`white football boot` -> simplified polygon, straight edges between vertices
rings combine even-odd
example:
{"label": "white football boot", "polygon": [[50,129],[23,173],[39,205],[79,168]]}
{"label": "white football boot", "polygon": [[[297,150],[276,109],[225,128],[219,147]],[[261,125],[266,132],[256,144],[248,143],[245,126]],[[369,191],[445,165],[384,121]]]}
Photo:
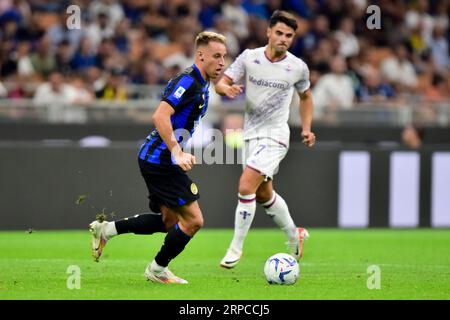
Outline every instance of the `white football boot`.
{"label": "white football boot", "polygon": [[242,256],[242,251],[233,248],[229,248],[226,254],[220,263],[220,266],[225,268],[230,269],[236,266],[240,260]]}
{"label": "white football boot", "polygon": [[175,283],[176,284],[188,284],[188,281],[178,277],[171,272],[167,267],[163,268],[162,271],[158,271],[152,270],[151,265],[153,264],[149,264],[145,271],[144,275],[147,280],[154,282],[162,283],[167,284]]}
{"label": "white football boot", "polygon": [[289,250],[289,252],[297,261],[302,257],[303,253],[303,247],[304,241],[308,239],[309,235],[308,231],[304,228],[297,228],[296,231],[296,240],[292,242],[290,241],[286,243]]}
{"label": "white football boot", "polygon": [[108,223],[107,221],[100,222],[96,220],[89,225],[89,231],[91,232],[92,236],[92,255],[96,262],[98,262],[102,254],[104,248],[108,240],[105,230]]}

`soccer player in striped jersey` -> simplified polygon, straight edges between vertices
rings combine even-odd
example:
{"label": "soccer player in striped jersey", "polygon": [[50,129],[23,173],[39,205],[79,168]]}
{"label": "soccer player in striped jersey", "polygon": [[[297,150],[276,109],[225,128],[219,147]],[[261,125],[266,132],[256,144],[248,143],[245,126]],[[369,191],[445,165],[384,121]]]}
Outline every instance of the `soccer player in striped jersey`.
{"label": "soccer player in striped jersey", "polygon": [[238,84],[245,74],[246,104],[244,130],[244,169],[239,182],[238,204],[235,213],[235,223],[234,236],[225,256],[220,263],[221,267],[232,268],[241,260],[244,241],[254,217],[257,201],[263,206],[266,212],[286,234],[289,251],[297,260],[302,256],[304,241],[309,235],[306,229],[297,227],[294,223],[286,203],[281,196],[273,190],[272,180],[278,169],[279,164],[288,151],[290,131],[288,125],[289,110],[291,105],[298,105],[300,99],[300,110],[302,125],[302,137],[304,145],[311,147],[315,142],[315,135],[311,131],[313,107],[308,68],[303,61],[287,51],[292,44],[297,26],[296,18],[285,11],[275,11],[270,19],[267,32],[268,40],[267,46],[243,51],[225,72],[216,86],[216,93],[234,99],[242,90],[242,85]]}
{"label": "soccer player in striped jersey", "polygon": [[90,226],[92,236],[92,254],[98,262],[106,242],[113,236],[124,233],[151,234],[158,232],[168,233],[160,250],[154,259],[145,270],[145,277],[150,281],[165,283],[187,283],[187,281],[176,276],[167,268],[169,262],[182,252],[186,245],[203,224],[203,216],[198,204],[199,192],[197,186],[186,174],[195,165],[195,157],[183,151],[183,147],[193,133],[198,122],[205,114],[208,107],[209,81],[220,76],[225,63],[224,59],[226,52],[226,40],[224,36],[211,32],[201,32],[196,39],[196,55],[194,64],[169,81],[164,91],[162,99],[153,117],[156,128],[146,139],[138,154],[140,170],[149,191],[149,206],[154,213],[137,215],[120,221],[107,222],[93,221]]}

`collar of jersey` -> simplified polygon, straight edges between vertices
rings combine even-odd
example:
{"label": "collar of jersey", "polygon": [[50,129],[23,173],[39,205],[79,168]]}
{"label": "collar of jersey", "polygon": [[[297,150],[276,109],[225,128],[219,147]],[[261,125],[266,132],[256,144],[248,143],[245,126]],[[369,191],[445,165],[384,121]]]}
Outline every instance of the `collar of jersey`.
{"label": "collar of jersey", "polygon": [[277,63],[282,61],[287,58],[287,51],[285,55],[286,56],[284,56],[280,59],[275,61],[273,60],[269,57],[268,56],[266,53],[266,50],[267,46],[265,46],[264,49],[264,55],[267,60],[272,63]]}
{"label": "collar of jersey", "polygon": [[197,73],[202,84],[206,84],[207,82],[202,76],[198,68],[194,63],[192,66],[193,68]]}

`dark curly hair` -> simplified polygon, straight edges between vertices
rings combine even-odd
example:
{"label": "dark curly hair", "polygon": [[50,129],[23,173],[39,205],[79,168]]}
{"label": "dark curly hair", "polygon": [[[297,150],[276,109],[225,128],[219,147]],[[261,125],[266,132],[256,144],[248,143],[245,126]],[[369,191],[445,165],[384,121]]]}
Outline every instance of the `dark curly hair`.
{"label": "dark curly hair", "polygon": [[274,12],[270,18],[269,23],[269,27],[271,28],[277,24],[279,22],[284,23],[295,31],[296,31],[298,27],[296,19],[293,15],[288,12],[280,10],[279,10],[274,11]]}

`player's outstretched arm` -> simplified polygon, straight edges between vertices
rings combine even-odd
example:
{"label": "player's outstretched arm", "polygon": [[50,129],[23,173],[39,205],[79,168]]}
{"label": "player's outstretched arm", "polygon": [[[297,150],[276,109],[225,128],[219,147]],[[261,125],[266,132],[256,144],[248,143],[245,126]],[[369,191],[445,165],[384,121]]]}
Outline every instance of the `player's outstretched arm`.
{"label": "player's outstretched arm", "polygon": [[158,132],[167,147],[171,152],[174,158],[176,163],[185,171],[191,170],[193,165],[195,164],[195,157],[188,153],[183,152],[181,148],[176,139],[171,121],[171,116],[176,112],[166,101],[161,101],[152,118]]}
{"label": "player's outstretched arm", "polygon": [[233,80],[227,76],[223,76],[218,82],[215,86],[215,89],[216,93],[222,96],[227,96],[228,98],[235,99],[238,94],[242,93],[243,89],[242,85],[233,84]]}
{"label": "player's outstretched arm", "polygon": [[311,147],[315,144],[315,135],[311,132],[313,113],[313,105],[311,89],[310,91],[309,89],[302,93],[299,93],[300,97],[300,113],[302,124],[302,141],[306,146]]}

